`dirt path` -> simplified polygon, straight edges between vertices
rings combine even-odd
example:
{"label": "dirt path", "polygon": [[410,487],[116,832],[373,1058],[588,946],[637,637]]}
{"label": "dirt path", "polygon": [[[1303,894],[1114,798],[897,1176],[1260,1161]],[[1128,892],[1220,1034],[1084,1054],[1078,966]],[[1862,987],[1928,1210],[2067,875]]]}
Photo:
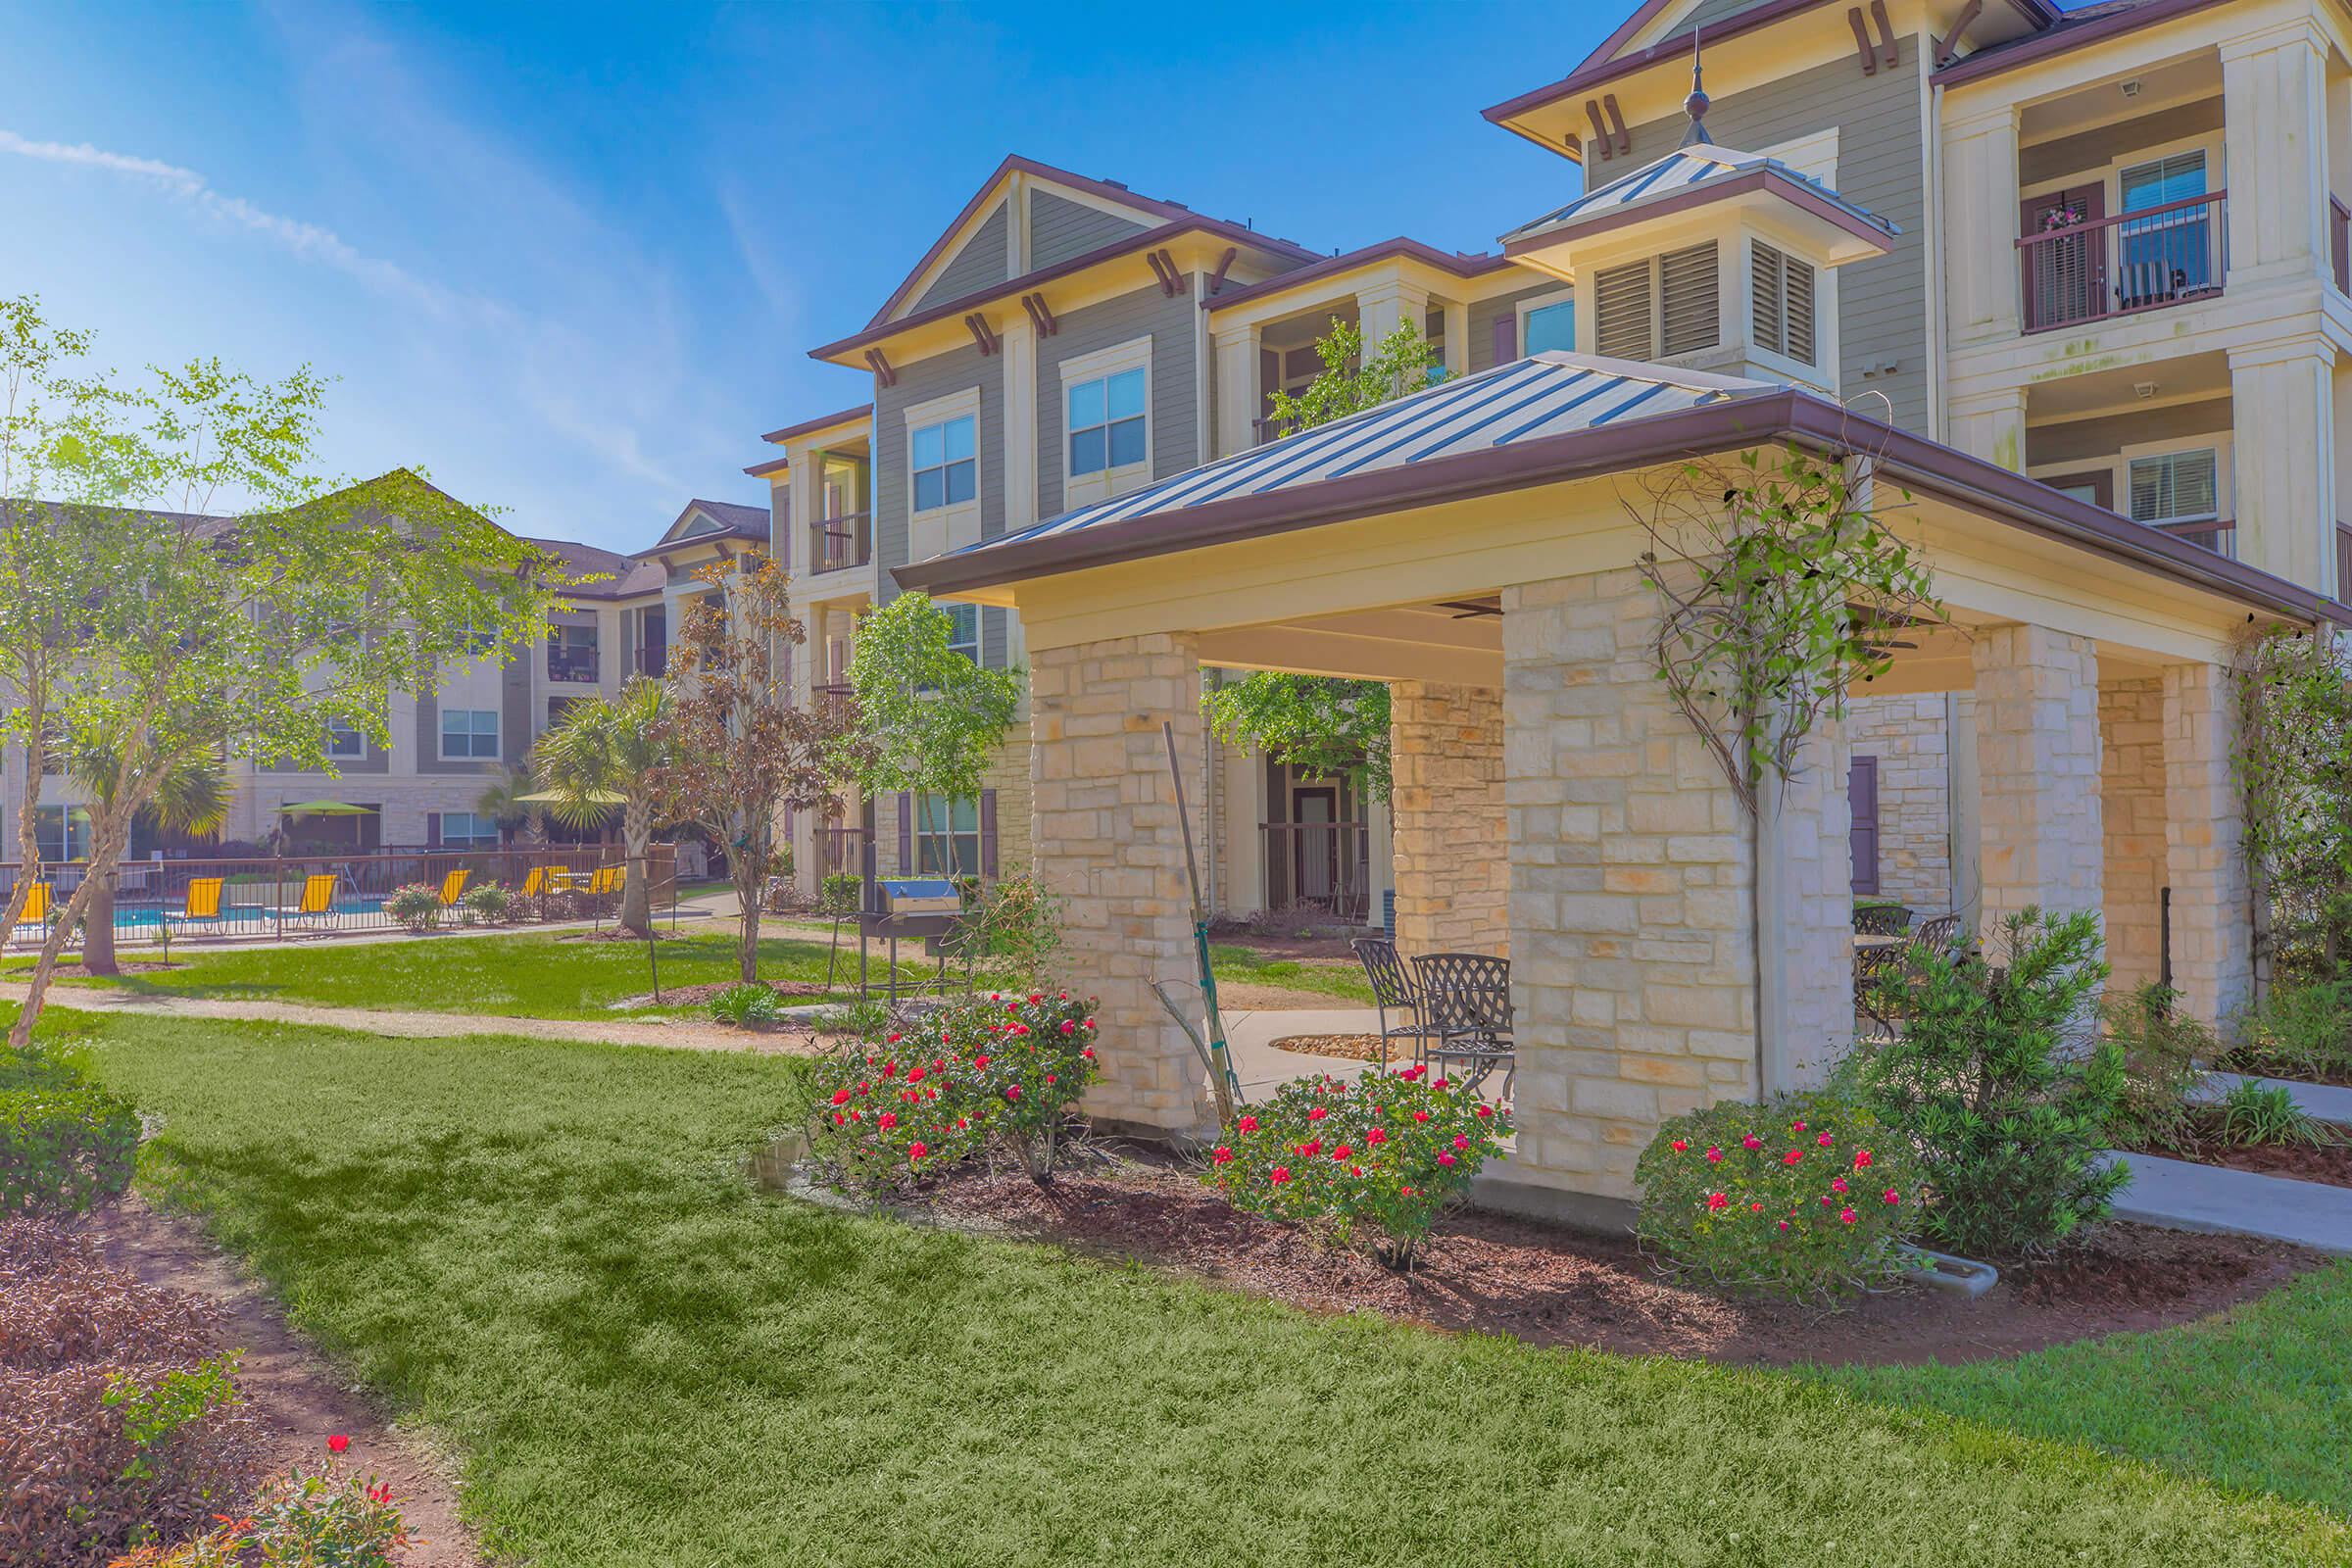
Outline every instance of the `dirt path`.
{"label": "dirt path", "polygon": [[326,1438],[339,1434],[351,1439],[345,1466],[388,1483],[413,1539],[402,1568],[478,1568],[483,1560],[469,1532],[461,1524],[456,1485],[446,1470],[410,1435],[391,1426],[287,1325],[274,1300],[204,1239],[192,1221],[156,1212],[133,1194],[92,1217],[108,1262],[149,1283],[217,1300],[229,1312],[222,1339],[243,1350],[236,1383],[267,1431],[267,1462],[275,1470],[299,1460],[314,1464],[326,1456]]}
{"label": "dirt path", "polygon": [[[691,1050],[744,1052],[760,1054],[808,1054],[811,1037],[802,1032],[755,1032],[690,1020],[556,1020],[469,1013],[351,1008],[312,1004],[154,995],[78,987],[51,994],[50,1005],[87,1011],[182,1018],[247,1020],[329,1027],[395,1038],[441,1038],[492,1034],[546,1040],[643,1045]],[[0,984],[0,1001],[24,1002],[28,989],[22,984]]]}

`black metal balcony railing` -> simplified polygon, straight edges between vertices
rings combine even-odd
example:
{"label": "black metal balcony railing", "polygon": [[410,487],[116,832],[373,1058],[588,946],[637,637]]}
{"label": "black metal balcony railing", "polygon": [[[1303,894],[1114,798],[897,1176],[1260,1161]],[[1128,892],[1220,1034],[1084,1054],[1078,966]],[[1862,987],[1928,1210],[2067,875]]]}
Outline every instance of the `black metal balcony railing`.
{"label": "black metal balcony railing", "polygon": [[2235,558],[2234,519],[2215,517],[2180,519],[2150,523],[2152,527],[2224,556]]}
{"label": "black metal balcony railing", "polygon": [[2024,330],[2032,333],[2216,297],[2222,292],[2228,267],[2226,190],[2107,218],[2051,226],[2018,239],[2024,299]]}
{"label": "black metal balcony railing", "polygon": [[2352,208],[2331,195],[2329,201],[2330,220],[2329,236],[2331,274],[2337,291],[2352,296]]}
{"label": "black metal balcony railing", "polygon": [[595,683],[599,678],[599,651],[595,645],[550,645],[547,656],[548,678],[552,681]]}
{"label": "black metal balcony railing", "polygon": [[871,562],[872,528],[870,513],[858,513],[842,516],[812,520],[808,532],[808,572],[813,573],[866,566]]}

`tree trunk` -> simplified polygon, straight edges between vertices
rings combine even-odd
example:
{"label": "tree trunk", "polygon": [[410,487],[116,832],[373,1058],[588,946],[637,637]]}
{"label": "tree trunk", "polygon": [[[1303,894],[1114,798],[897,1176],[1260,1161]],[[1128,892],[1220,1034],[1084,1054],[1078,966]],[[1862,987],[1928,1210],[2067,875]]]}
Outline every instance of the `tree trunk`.
{"label": "tree trunk", "polygon": [[624,855],[627,868],[618,919],[622,927],[649,940],[653,938],[650,894],[650,862],[648,857],[652,822],[650,806],[632,797],[624,807],[623,821]]}
{"label": "tree trunk", "polygon": [[89,899],[82,952],[83,965],[90,974],[111,977],[120,975],[115,937],[115,876],[111,872],[103,878],[93,875],[90,879],[96,886]]}
{"label": "tree trunk", "polygon": [[111,818],[95,831],[86,874],[54,920],[29,982],[27,995],[7,1039],[12,1050],[24,1049],[44,1004],[60,956],[75,925],[85,917],[101,885],[112,882],[127,838],[126,825],[131,812],[122,812],[122,830]]}
{"label": "tree trunk", "polygon": [[755,983],[758,978],[759,945],[761,918],[760,877],[752,857],[729,849],[728,857],[729,868],[739,902],[739,977],[743,983]]}

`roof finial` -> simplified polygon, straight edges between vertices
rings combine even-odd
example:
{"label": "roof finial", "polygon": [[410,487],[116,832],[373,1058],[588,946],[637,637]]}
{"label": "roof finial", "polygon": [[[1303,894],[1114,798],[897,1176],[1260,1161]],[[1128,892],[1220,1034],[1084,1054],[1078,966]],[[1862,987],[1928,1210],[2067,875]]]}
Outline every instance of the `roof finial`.
{"label": "roof finial", "polygon": [[1710,102],[1703,88],[1700,49],[1702,29],[1694,29],[1692,55],[1692,87],[1685,105],[1690,122],[1680,145],[1712,144],[1712,139],[1702,122]]}

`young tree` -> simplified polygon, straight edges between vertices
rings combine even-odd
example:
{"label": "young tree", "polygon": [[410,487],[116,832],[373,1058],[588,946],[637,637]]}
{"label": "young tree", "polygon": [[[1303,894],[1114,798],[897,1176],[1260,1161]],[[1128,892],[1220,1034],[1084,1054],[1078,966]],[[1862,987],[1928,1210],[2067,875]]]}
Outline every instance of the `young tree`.
{"label": "young tree", "polygon": [[952,621],[924,593],[906,593],[865,615],[859,624],[849,675],[858,713],[862,752],[841,768],[869,797],[906,792],[913,797],[920,827],[944,833],[951,850],[951,875],[979,870],[955,862],[952,804],[979,798],[989,760],[1018,712],[1023,677],[1017,669],[990,669],[958,651],[951,643]]}
{"label": "young tree", "polygon": [[529,826],[538,809],[538,804],[526,798],[538,789],[532,770],[524,764],[510,767],[476,797],[475,809],[495,822],[503,845],[512,845],[516,834]]}
{"label": "young tree", "polygon": [[779,810],[808,811],[832,797],[836,760],[852,743],[856,725],[854,704],[826,694],[806,710],[792,703],[786,650],[805,641],[805,627],[790,614],[787,572],[773,562],[756,553],[710,564],[696,574],[709,588],[685,606],[668,668],[666,704],[652,730],[668,755],[653,774],[657,798],[668,820],[700,826],[722,848],[740,907],[739,973],[743,982],[756,982],[762,887],[780,858],[774,820]]}
{"label": "young tree", "polygon": [[[1202,703],[1212,732],[1225,744],[1261,750],[1278,761],[1320,776],[1351,776],[1372,800],[1388,799],[1391,773],[1391,712],[1388,687],[1384,682],[1259,671],[1212,689]],[[1366,356],[1359,326],[1334,318],[1329,332],[1315,345],[1323,369],[1299,395],[1274,392],[1269,417],[1286,434],[1306,430],[1376,407],[1447,378],[1439,350],[1410,322],[1401,322]]]}
{"label": "young tree", "polygon": [[623,928],[650,939],[652,927],[646,858],[656,818],[658,784],[668,756],[660,729],[665,692],[662,682],[641,677],[630,682],[616,698],[590,698],[571,705],[536,744],[535,760],[541,783],[560,798],[551,808],[557,819],[583,830],[600,827],[618,805],[627,871],[618,919]]}
{"label": "young tree", "polygon": [[[142,816],[166,832],[202,834],[217,831],[226,819],[233,794],[224,767],[218,757],[182,758],[171,765]],[[93,804],[93,816],[108,816],[125,782],[119,757],[104,739],[69,749],[66,771]],[[119,975],[114,925],[117,889],[111,878],[91,893],[85,917],[81,954],[83,965],[92,975]]]}
{"label": "young tree", "polygon": [[120,865],[133,822],[180,768],[226,754],[268,759],[274,767],[333,771],[327,732],[337,722],[385,745],[390,693],[432,690],[446,665],[537,645],[560,574],[537,550],[406,469],[353,485],[314,478],[323,381],[307,368],[274,384],[200,360],[179,368],[154,368],[150,385],[125,389],[104,378],[83,384],[87,395],[32,422],[27,445],[46,455],[47,496],[16,498],[104,583],[88,597],[59,715],[79,743],[104,747],[119,770],[114,798],[93,808],[88,868],[46,939],[10,1043],[27,1040],[64,946]]}

